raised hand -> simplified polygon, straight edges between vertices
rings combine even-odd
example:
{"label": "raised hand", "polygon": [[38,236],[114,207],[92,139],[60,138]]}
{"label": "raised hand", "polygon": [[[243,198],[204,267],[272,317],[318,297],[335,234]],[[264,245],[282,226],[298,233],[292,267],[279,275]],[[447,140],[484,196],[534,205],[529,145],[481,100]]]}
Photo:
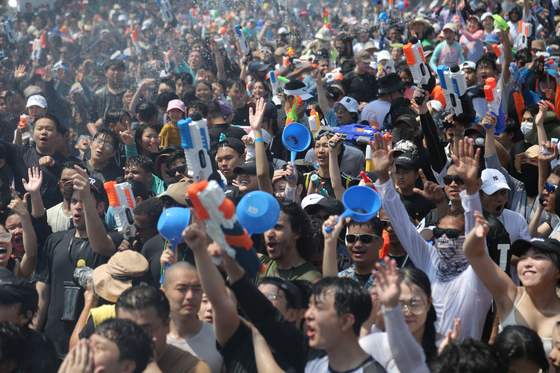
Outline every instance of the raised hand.
{"label": "raised hand", "polygon": [[380,182],[384,183],[388,179],[389,175],[389,171],[393,164],[393,151],[391,142],[387,140],[382,136],[378,133],[374,135],[374,142],[371,144],[373,152],[372,158],[375,169],[380,179]]}
{"label": "raised hand", "polygon": [[120,135],[124,144],[130,146],[134,145],[134,136],[132,132],[131,126],[129,121],[126,122],[127,126],[127,130],[123,131],[121,131],[119,135]]}
{"label": "raised hand", "polygon": [[454,330],[449,329],[444,339],[441,343],[438,349],[438,354],[442,353],[446,346],[456,342],[458,339],[460,335],[461,331],[461,322],[460,318],[455,318],[454,321]]}
{"label": "raised hand", "polygon": [[421,169],[419,169],[419,173],[421,177],[423,182],[424,187],[423,191],[417,188],[413,188],[413,192],[420,195],[429,200],[437,204],[445,200],[445,195],[442,189],[438,184],[428,181],[426,177]]}
{"label": "raised hand", "polygon": [[57,373],[73,373],[77,372],[84,373],[94,373],[93,358],[93,350],[89,344],[88,340],[82,338],[78,343],[67,355],[64,360]]}
{"label": "raised hand", "polygon": [[21,79],[25,76],[26,66],[24,65],[20,65],[15,69],[14,74],[14,78],[17,80]]}
{"label": "raised hand", "polygon": [[73,190],[78,191],[81,199],[84,200],[87,198],[91,198],[90,189],[90,180],[86,170],[76,165],[74,167],[78,173],[73,176]]}
{"label": "raised hand", "polygon": [[47,66],[43,69],[42,76],[43,81],[47,82],[51,82],[53,79],[53,75],[52,66],[48,65],[50,66]]}
{"label": "raised hand", "polygon": [[[459,142],[459,150],[458,148],[459,157],[452,155],[452,158],[455,164],[458,176],[467,183],[467,188],[475,186],[478,189],[477,183],[480,153],[480,149],[474,150],[474,140],[473,140],[466,137]],[[467,194],[471,195],[474,193],[469,193]]]}
{"label": "raised hand", "polygon": [[287,180],[287,184],[292,188],[298,187],[297,186],[297,184],[298,174],[291,162],[288,162],[285,171],[283,171],[285,176]]}
{"label": "raised hand", "polygon": [[542,142],[540,149],[539,148],[538,159],[539,163],[545,163],[543,164],[549,163],[554,160],[558,158],[558,148],[556,142],[555,142],[545,141],[547,142]]}
{"label": "raised hand", "polygon": [[22,182],[24,187],[29,194],[35,193],[39,193],[42,183],[43,178],[43,174],[38,167],[33,167],[28,169],[28,174],[29,182],[22,178]]}
{"label": "raised hand", "polygon": [[55,162],[53,157],[49,156],[44,156],[39,159],[39,166],[42,167],[51,167],[55,165]]}
{"label": "raised hand", "polygon": [[260,131],[262,125],[262,121],[264,114],[266,106],[264,100],[264,98],[261,98],[257,101],[256,105],[256,109],[254,111],[252,107],[250,108],[249,109],[249,121],[251,126],[254,131]]}
{"label": "raised hand", "polygon": [[[334,241],[338,240],[339,235],[341,231],[344,227],[345,223],[344,219],[338,219],[339,215],[331,215],[323,224],[322,231],[325,242]],[[327,232],[327,227],[330,227],[330,232]]]}
{"label": "raised hand", "polygon": [[193,250],[193,252],[202,251],[207,249],[207,244],[206,231],[204,223],[199,220],[196,210],[190,207],[191,215],[191,224],[183,231],[182,235],[184,240],[187,244],[189,248]]}
{"label": "raised hand", "polygon": [[482,213],[478,211],[474,211],[474,215],[476,219],[475,228],[472,230],[476,236],[476,237],[480,238],[484,238],[488,234],[489,230],[488,222],[487,222]]}
{"label": "raised hand", "polygon": [[539,110],[537,114],[534,119],[534,123],[537,125],[541,125],[544,124],[544,120],[546,116],[546,114],[549,108],[548,104],[543,100],[542,100],[538,102]]}
{"label": "raised hand", "polygon": [[378,283],[376,290],[378,298],[384,306],[392,308],[398,306],[400,293],[401,292],[397,268],[396,261],[387,256],[384,259],[387,269],[383,268],[380,263],[376,263],[377,270],[373,272]]}
{"label": "raised hand", "polygon": [[12,198],[13,198],[7,208],[15,212],[19,217],[25,216],[29,213],[27,209],[27,204],[26,202],[29,195],[29,193],[25,193],[23,200],[19,198],[19,197],[16,191],[11,187],[10,188],[10,189],[12,193]]}
{"label": "raised hand", "polygon": [[171,265],[177,263],[178,261],[178,256],[177,249],[173,250],[171,250],[172,244],[168,241],[167,246],[160,256],[160,262],[161,268],[166,268],[167,265]]}

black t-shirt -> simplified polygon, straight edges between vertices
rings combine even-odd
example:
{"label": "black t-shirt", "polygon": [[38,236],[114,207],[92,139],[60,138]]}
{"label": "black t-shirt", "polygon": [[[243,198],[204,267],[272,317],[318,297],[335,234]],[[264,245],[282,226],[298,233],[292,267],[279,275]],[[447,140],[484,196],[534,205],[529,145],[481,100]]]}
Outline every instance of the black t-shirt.
{"label": "black t-shirt", "polygon": [[239,108],[234,108],[234,117],[231,123],[233,125],[244,126],[248,126],[250,125],[249,120],[249,107],[255,107],[246,103],[243,107]]}
{"label": "black t-shirt", "polygon": [[416,213],[416,220],[420,221],[434,208],[436,207],[433,202],[418,194],[414,193],[413,195],[409,196],[405,196],[401,194],[402,199],[406,200],[412,203],[413,208]]}
{"label": "black t-shirt", "polygon": [[[113,157],[109,158],[109,163],[112,163],[117,165],[122,168],[124,168],[127,159],[126,158],[125,144],[119,141],[119,145],[117,149],[117,153]],[[83,157],[83,161],[89,160],[91,157],[91,147],[88,147],[85,151]],[[80,163],[80,160],[76,161]]]}
{"label": "black t-shirt", "polygon": [[26,328],[25,331],[27,335],[26,342],[25,355],[21,362],[16,369],[14,373],[33,373],[37,372],[46,373],[56,373],[58,369],[59,361],[55,345],[52,339],[45,335],[32,329]]}
{"label": "black t-shirt", "polygon": [[109,110],[119,110],[123,109],[124,105],[122,100],[126,90],[123,89],[122,91],[116,94],[111,93],[107,87],[105,86],[94,93],[91,99],[90,103],[89,118],[88,118],[90,122],[95,122],[99,119],[104,119],[106,114]]}
{"label": "black t-shirt", "polygon": [[88,171],[89,176],[96,178],[100,180],[104,183],[110,181],[115,181],[119,177],[124,177],[124,172],[123,168],[119,167],[114,163],[108,162],[106,166],[102,169],[98,170],[94,169],[90,164],[89,161],[82,162],[82,164]]}
{"label": "black t-shirt", "polygon": [[0,187],[0,223],[4,224],[6,218],[8,207],[12,199],[12,194],[9,185],[3,183]]}
{"label": "black t-shirt", "polygon": [[[64,358],[68,350],[69,341],[80,313],[84,305],[83,292],[82,288],[77,296],[77,310],[75,320],[61,321],[66,300],[65,295],[65,286],[75,286],[73,274],[76,266],[86,266],[95,268],[107,262],[110,258],[94,253],[88,238],[75,237],[76,228],[65,231],[57,232],[48,237],[43,250],[39,255],[37,267],[35,274],[35,280],[41,282],[50,284],[51,288],[50,295],[50,301],[44,333],[54,340],[60,358]],[[108,233],[113,240],[115,247],[119,246],[123,238],[118,232],[114,231]]]}
{"label": "black t-shirt", "polygon": [[[0,139],[0,143],[6,147],[6,163],[11,166],[14,176],[15,189],[23,195],[27,192],[23,186],[22,178],[28,181],[28,169],[32,167],[39,167],[39,159],[45,156],[37,152],[36,148],[24,147],[10,143]],[[40,167],[40,169],[43,173],[43,180],[40,191],[42,199],[46,209],[56,205],[63,200],[58,184],[59,177],[50,172],[48,168]],[[61,154],[55,151],[52,156],[55,161],[63,163],[69,160]]]}
{"label": "black t-shirt", "polygon": [[[216,346],[223,358],[227,373],[257,373],[258,371],[256,365],[254,349],[252,341],[252,330],[242,321],[241,321],[236,331],[222,348],[217,341]],[[273,353],[275,360],[282,370],[289,372],[295,372],[295,370],[289,367],[289,364],[279,356],[277,354]]]}
{"label": "black t-shirt", "polygon": [[221,134],[223,134],[227,137],[232,137],[241,140],[243,136],[247,135],[247,132],[241,128],[233,126],[227,123],[213,125],[208,131],[210,138],[210,154],[213,159],[217,151],[217,146],[220,140]]}
{"label": "black t-shirt", "polygon": [[[149,271],[151,274],[155,285],[159,287],[162,274],[162,269],[160,263],[160,258],[166,246],[167,242],[160,233],[158,235],[152,238],[145,243],[142,248],[141,253],[149,262]],[[182,243],[177,246],[179,260],[188,262],[194,266],[195,264],[193,251],[188,248],[186,244]]]}
{"label": "black t-shirt", "polygon": [[395,260],[397,265],[398,269],[410,267],[411,268],[415,268],[415,266],[408,254],[404,254],[406,255],[395,257],[397,256],[388,255],[390,258]]}
{"label": "black t-shirt", "polygon": [[361,75],[357,74],[355,71],[351,71],[343,76],[342,84],[347,96],[354,98],[359,103],[364,102],[368,103],[377,99],[378,92],[377,81],[374,75],[368,72]]}

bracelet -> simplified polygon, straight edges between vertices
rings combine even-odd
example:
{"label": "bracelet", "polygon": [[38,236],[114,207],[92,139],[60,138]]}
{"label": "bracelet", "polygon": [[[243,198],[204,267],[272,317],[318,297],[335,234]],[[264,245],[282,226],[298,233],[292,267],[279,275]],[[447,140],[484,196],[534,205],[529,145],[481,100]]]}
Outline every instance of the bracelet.
{"label": "bracelet", "polygon": [[264,142],[264,139],[262,138],[257,138],[259,139],[255,139],[254,142],[255,144],[259,142]]}

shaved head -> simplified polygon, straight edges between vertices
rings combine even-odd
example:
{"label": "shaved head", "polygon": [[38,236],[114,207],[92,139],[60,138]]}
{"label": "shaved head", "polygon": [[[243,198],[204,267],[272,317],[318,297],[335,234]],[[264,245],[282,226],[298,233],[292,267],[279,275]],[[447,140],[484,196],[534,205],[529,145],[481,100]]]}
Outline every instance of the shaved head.
{"label": "shaved head", "polygon": [[174,277],[175,273],[186,271],[197,271],[196,267],[189,263],[184,261],[180,261],[168,267],[165,271],[163,278],[162,287],[167,290],[172,278]]}

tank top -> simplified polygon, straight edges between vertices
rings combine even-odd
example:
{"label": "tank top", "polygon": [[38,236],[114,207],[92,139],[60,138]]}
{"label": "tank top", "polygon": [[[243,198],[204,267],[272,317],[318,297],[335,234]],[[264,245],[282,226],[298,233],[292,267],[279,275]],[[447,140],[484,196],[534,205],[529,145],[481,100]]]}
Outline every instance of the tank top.
{"label": "tank top", "polygon": [[[510,326],[514,326],[518,325],[515,318],[515,312],[520,303],[522,302],[527,293],[526,290],[521,297],[518,302],[519,291],[518,287],[513,309],[503,322],[499,326],[499,333],[501,333],[505,327]],[[552,348],[552,338],[545,338],[541,337],[541,341],[542,341],[546,356],[551,352]]]}

